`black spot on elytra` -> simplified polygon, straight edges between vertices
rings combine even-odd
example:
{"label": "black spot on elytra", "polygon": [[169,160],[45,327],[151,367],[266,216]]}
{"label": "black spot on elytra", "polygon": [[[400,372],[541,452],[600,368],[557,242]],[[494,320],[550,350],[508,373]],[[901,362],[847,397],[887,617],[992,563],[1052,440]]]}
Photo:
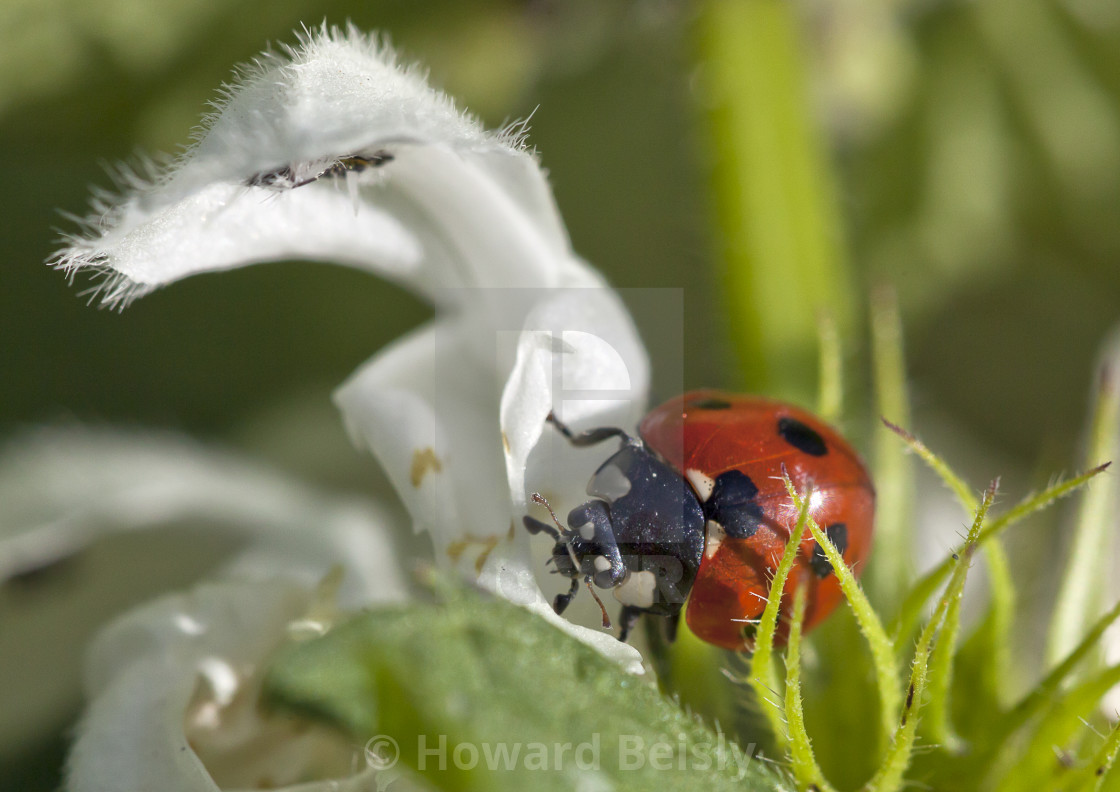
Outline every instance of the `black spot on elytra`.
{"label": "black spot on elytra", "polygon": [[731,403],[725,400],[716,398],[706,398],[690,402],[689,406],[693,408],[705,410],[723,410],[731,408]]}
{"label": "black spot on elytra", "polygon": [[719,475],[716,479],[711,496],[703,505],[705,518],[719,523],[729,537],[736,538],[747,538],[752,537],[763,522],[763,513],[761,508],[754,500],[759,491],[753,481],[745,474],[737,470],[731,470]]}
{"label": "black spot on elytra", "polygon": [[[812,570],[819,578],[824,579],[833,572],[833,568],[820,544],[816,543],[809,563]],[[847,534],[846,523],[834,523],[825,529],[826,536],[841,556],[846,552],[848,539]]]}
{"label": "black spot on elytra", "polygon": [[778,433],[785,441],[800,451],[813,456],[824,456],[828,451],[825,442],[819,433],[797,419],[786,416],[779,419],[778,424]]}

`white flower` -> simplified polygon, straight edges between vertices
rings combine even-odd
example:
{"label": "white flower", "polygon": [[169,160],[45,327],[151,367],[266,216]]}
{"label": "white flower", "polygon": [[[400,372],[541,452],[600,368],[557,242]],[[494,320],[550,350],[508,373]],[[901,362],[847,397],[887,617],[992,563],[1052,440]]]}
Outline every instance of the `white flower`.
{"label": "white flower", "polygon": [[[75,740],[68,768],[69,790],[218,790],[218,779],[250,789],[266,778],[284,785],[325,772],[350,777],[353,748],[314,731],[297,734],[282,721],[261,718],[256,704],[260,675],[271,651],[290,638],[323,630],[338,609],[404,599],[407,591],[406,571],[392,549],[389,513],[366,500],[328,496],[262,468],[175,436],[56,428],[32,433],[9,445],[0,461],[0,581],[77,552],[106,533],[146,530],[164,526],[192,526],[202,542],[218,527],[242,543],[217,573],[219,580],[130,611],[98,636],[87,658],[83,686],[92,703]],[[331,584],[321,597],[312,593],[324,579]],[[338,789],[326,783],[306,791]],[[363,775],[351,777],[356,789]]]}
{"label": "white flower", "polygon": [[[554,615],[539,587],[520,520],[530,490],[569,491],[586,473],[534,454],[551,409],[578,426],[634,425],[644,409],[649,370],[644,351],[619,297],[573,253],[540,167],[520,138],[521,126],[490,134],[371,37],[324,27],[284,54],[265,54],[227,90],[192,147],[166,171],[131,183],[130,193],[98,203],[83,235],[74,237],[53,263],[71,273],[92,269],[102,276],[95,293],[114,306],[191,274],[287,258],[317,259],[368,270],[412,289],[436,305],[437,318],[372,357],[335,395],[353,438],[374,452],[393,482],[417,529],[430,533],[437,559],[535,611],[638,672],[639,654],[607,633],[576,626]],[[246,591],[231,587],[196,591],[200,608],[228,612],[227,627],[186,638],[167,624],[197,605],[174,599],[128,618],[93,653],[90,688],[96,697],[76,753],[71,789],[99,789],[94,764],[111,777],[113,761],[141,761],[125,730],[112,739],[119,718],[158,721],[148,736],[166,749],[190,682],[205,672],[200,660],[253,663],[277,633],[288,594],[277,590],[269,630],[239,638]],[[159,751],[143,760],[177,778],[161,788],[208,789],[194,763]],[[126,635],[145,633],[146,649],[132,654]],[[160,685],[172,692],[157,701],[151,692]],[[364,565],[350,557],[351,571]]]}
{"label": "white flower", "polygon": [[[184,594],[168,596],[133,611],[101,632],[87,656],[85,686],[92,703],[85,715],[68,763],[68,789],[76,791],[171,790],[216,792],[223,787],[250,788],[296,787],[306,792],[373,788],[367,772],[354,774],[352,747],[326,732],[296,726],[283,719],[269,719],[259,712],[258,702],[262,668],[271,653],[287,639],[292,623],[299,621],[313,604],[307,589],[287,583],[262,581],[205,583]],[[324,780],[303,786],[309,776]],[[328,779],[332,775],[345,779],[341,783]]]}
{"label": "white flower", "polygon": [[0,460],[0,582],[74,554],[106,534],[139,531],[180,524],[213,525],[241,543],[235,555],[224,563],[221,574],[246,579],[270,580],[278,569],[293,583],[313,588],[335,565],[344,564],[347,570],[339,604],[353,608],[379,599],[404,598],[407,577],[390,545],[390,513],[365,499],[330,497],[267,469],[174,435],[70,428],[39,430],[10,443]]}

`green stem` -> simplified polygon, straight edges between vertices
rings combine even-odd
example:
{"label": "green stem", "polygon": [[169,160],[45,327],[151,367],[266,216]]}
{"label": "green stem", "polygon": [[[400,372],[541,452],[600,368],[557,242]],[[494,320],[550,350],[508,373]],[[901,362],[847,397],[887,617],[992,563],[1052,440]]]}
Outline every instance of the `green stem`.
{"label": "green stem", "polygon": [[[892,617],[912,575],[912,557],[914,471],[904,448],[882,431],[875,434],[874,458],[877,499],[876,555],[881,559],[889,559],[888,563],[874,563],[869,570],[867,587],[886,617]],[[878,412],[904,424],[909,422],[909,400],[906,386],[901,324],[894,292],[883,287],[876,291],[872,300],[871,321],[874,365],[874,389]]]}
{"label": "green stem", "polygon": [[[1084,473],[1053,485],[1039,493],[1031,494],[1009,511],[1001,515],[983,528],[977,541],[981,545],[1011,525],[1044,508],[1053,502],[1074,492],[1109,467],[1110,463],[1104,463]],[[892,634],[899,645],[914,633],[921,618],[925,605],[954,569],[956,560],[955,554],[948,557],[911,587],[901,609],[892,626]]]}
{"label": "green stem", "polygon": [[1096,648],[1106,629],[1120,618],[1120,601],[1113,608],[1096,622],[1076,647],[1058,665],[1002,718],[999,727],[995,730],[997,738],[1002,741],[1007,739],[1017,729],[1024,725],[1050,703],[1061,687],[1071,676],[1076,666]]}
{"label": "green stem", "polygon": [[987,512],[995,497],[997,482],[993,482],[979,506],[964,546],[953,570],[952,577],[931,618],[920,635],[913,660],[905,706],[887,756],[875,776],[865,786],[865,792],[895,792],[903,786],[905,772],[912,758],[919,713],[921,709],[929,672],[930,655],[936,638],[942,637],[947,623],[947,617],[955,602],[961,597],[969,568]]}
{"label": "green stem", "polygon": [[[875,669],[880,705],[880,728],[884,743],[892,732],[901,706],[901,693],[899,685],[899,673],[896,663],[893,645],[877,615],[847,564],[825,533],[811,517],[807,517],[807,524],[815,540],[824,552],[836,575],[842,591],[870,648]],[[797,508],[804,508],[805,497],[797,492],[787,476],[784,483]]]}
{"label": "green stem", "polygon": [[836,322],[830,312],[822,312],[818,323],[820,350],[819,392],[817,413],[828,423],[837,424],[842,417],[843,401],[843,382],[842,349]]}
{"label": "green stem", "polygon": [[[1047,666],[1053,667],[1079,642],[1084,625],[1101,613],[1101,593],[1106,589],[1112,562],[1112,537],[1118,488],[1114,476],[1086,492],[1081,502],[1069,560],[1065,568],[1050,627],[1046,655]],[[1102,374],[1089,435],[1090,439],[1087,459],[1092,460],[1115,458],[1120,440],[1120,391],[1116,372],[1106,370]],[[1114,365],[1120,362],[1120,355],[1116,355]]]}
{"label": "green stem", "polygon": [[842,331],[852,327],[856,301],[851,289],[833,174],[817,120],[812,113],[797,5],[783,0],[708,0],[700,4],[697,32],[707,110],[705,131],[710,144],[712,189],[726,268],[726,307],[748,387],[807,403],[814,389],[806,372],[813,372],[819,310],[832,311]]}
{"label": "green stem", "polygon": [[791,617],[786,659],[785,704],[785,713],[789,726],[791,764],[801,789],[814,789],[823,792],[831,792],[832,788],[825,779],[813,753],[811,742],[805,727],[801,694],[801,669],[800,652],[802,629],[807,603],[807,588],[801,584],[795,591],[793,611]]}
{"label": "green stem", "polygon": [[748,682],[754,691],[760,707],[769,722],[779,749],[787,747],[789,742],[788,729],[793,727],[784,718],[784,712],[776,700],[780,693],[773,661],[773,647],[780,607],[787,579],[797,556],[807,517],[807,500],[801,506],[796,527],[787,541],[785,550],[773,577],[767,602],[757,628],[755,650],[751,660],[751,667]]}

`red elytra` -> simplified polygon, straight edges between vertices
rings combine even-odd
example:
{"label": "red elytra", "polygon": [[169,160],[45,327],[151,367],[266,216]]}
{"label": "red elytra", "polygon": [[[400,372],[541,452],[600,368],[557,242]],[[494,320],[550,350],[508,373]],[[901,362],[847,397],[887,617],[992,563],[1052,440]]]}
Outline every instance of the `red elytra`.
{"label": "red elytra", "polygon": [[[810,493],[809,514],[828,534],[856,575],[864,568],[873,534],[874,489],[866,468],[855,451],[839,433],[808,411],[777,401],[705,389],[686,393],[654,409],[641,421],[640,437],[690,483],[703,504],[715,479],[732,470],[744,475],[757,489],[751,508],[757,511],[752,535],[737,539],[712,520],[707,520],[704,555],[689,595],[685,616],[689,629],[704,641],[736,651],[753,648],[752,627],[764,609],[772,575],[799,517],[782,479],[783,467],[797,491]],[[796,586],[806,581],[809,595],[804,627],[806,631],[820,623],[843,599],[838,580],[807,528],[801,540],[798,556],[785,588],[783,606],[788,612]],[[784,642],[787,630],[783,623],[775,640]]]}

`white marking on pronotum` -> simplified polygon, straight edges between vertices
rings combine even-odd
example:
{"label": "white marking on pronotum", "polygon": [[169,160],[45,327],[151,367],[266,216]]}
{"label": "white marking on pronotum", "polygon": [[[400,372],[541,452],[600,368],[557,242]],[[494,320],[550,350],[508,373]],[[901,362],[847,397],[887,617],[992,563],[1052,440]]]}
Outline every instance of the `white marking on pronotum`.
{"label": "white marking on pronotum", "polygon": [[656,577],[652,571],[642,571],[629,574],[622,582],[612,590],[613,595],[617,601],[624,605],[641,608],[648,608],[652,606],[657,588]]}
{"label": "white marking on pronotum", "polygon": [[713,520],[708,520],[706,524],[706,533],[704,555],[705,559],[710,559],[718,550],[723,540],[726,536],[726,532],[720,524]]}
{"label": "white marking on pronotum", "polygon": [[588,521],[582,525],[577,529],[580,536],[587,541],[592,541],[595,536],[595,527],[592,521]]}
{"label": "white marking on pronotum", "polygon": [[696,493],[701,502],[705,502],[711,497],[715,484],[715,480],[698,469],[688,469],[685,473],[686,478]]}
{"label": "white marking on pronotum", "polygon": [[587,487],[587,494],[604,500],[611,503],[627,495],[631,489],[631,483],[622,470],[614,464],[610,464],[599,470],[592,478]]}

